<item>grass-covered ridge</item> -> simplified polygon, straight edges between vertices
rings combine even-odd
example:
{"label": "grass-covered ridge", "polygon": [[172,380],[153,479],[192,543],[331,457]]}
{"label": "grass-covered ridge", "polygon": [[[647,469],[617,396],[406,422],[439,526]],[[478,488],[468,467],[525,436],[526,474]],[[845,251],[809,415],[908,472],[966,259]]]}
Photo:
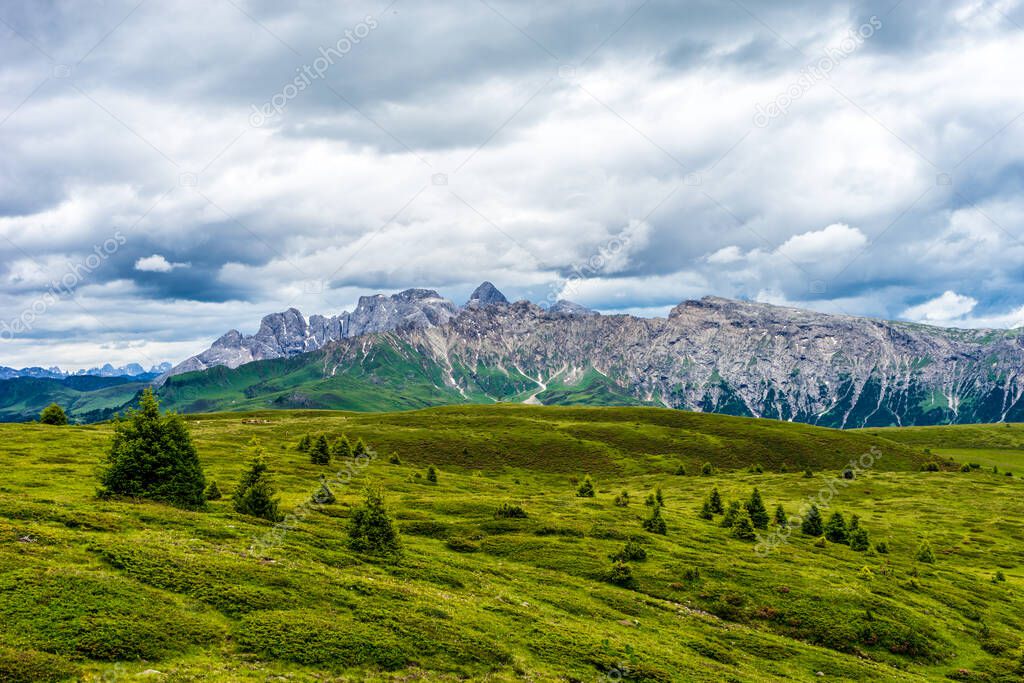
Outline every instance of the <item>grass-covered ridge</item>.
{"label": "grass-covered ridge", "polygon": [[[549,408],[501,405],[452,407],[388,414],[277,411],[189,416],[188,421],[207,475],[228,495],[245,466],[247,442],[255,435],[264,445],[285,513],[295,511],[341,463],[315,467],[295,446],[304,433],[362,437],[378,455],[347,484],[333,487],[338,502],[311,512],[255,557],[248,549],[272,529],[271,523],[234,513],[227,496],[200,513],[153,503],[96,499],[96,467],[109,442],[111,426],[0,425],[0,680],[58,680],[163,671],[163,680],[263,680],[279,674],[299,680],[777,681],[836,680],[1016,680],[1024,609],[1022,465],[1012,478],[988,470],[921,472],[942,450],[934,441],[902,445],[893,431],[841,432],[778,422],[640,408]],[[889,553],[859,552],[799,535],[765,556],[697,512],[713,486],[728,500],[746,499],[757,486],[770,510],[780,502],[791,514],[836,477],[848,462],[874,448],[875,466],[838,490],[832,508],[859,515],[873,542],[886,541]],[[346,545],[347,520],[368,480],[381,481],[402,533],[403,554],[394,564],[351,552]],[[611,559],[633,537],[648,557],[630,564],[636,587],[623,588],[607,581]],[[644,500],[661,487],[667,535],[643,532]],[[578,482],[589,472],[597,490],[594,498],[577,497]],[[934,565],[914,559],[923,539],[935,549]],[[503,502],[521,507],[527,517],[494,515]],[[612,502],[624,490],[631,494],[628,508]],[[425,479],[429,464],[439,471],[436,484]],[[701,477],[706,461],[717,471]]]}

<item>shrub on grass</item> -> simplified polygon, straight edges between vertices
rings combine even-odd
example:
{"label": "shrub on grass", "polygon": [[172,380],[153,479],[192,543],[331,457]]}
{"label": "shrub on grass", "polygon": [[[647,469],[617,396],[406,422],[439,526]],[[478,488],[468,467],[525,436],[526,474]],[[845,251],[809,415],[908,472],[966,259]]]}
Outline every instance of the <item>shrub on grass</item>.
{"label": "shrub on grass", "polygon": [[712,491],[709,497],[709,501],[711,506],[711,511],[716,514],[720,514],[724,512],[723,502],[720,494],[716,486]]}
{"label": "shrub on grass", "polygon": [[433,465],[429,465],[427,470],[426,477],[427,481],[431,483],[438,483],[438,474],[436,469]]}
{"label": "shrub on grass", "polygon": [[70,680],[80,680],[78,667],[62,657],[38,651],[19,648],[12,648],[0,645],[0,679],[6,683],[53,683]]}
{"label": "shrub on grass", "polygon": [[812,478],[813,474],[812,470],[808,468],[809,469],[805,469],[803,476],[805,478]]}
{"label": "shrub on grass", "polygon": [[844,518],[841,512],[836,511],[830,517],[824,528],[825,537],[831,542],[839,544],[847,544],[849,532]]}
{"label": "shrub on grass", "polygon": [[605,580],[612,584],[627,588],[635,588],[636,582],[630,566],[623,562],[614,562],[611,568],[605,574]]}
{"label": "shrub on grass", "polygon": [[756,487],[752,493],[751,497],[745,504],[745,508],[754,527],[760,529],[767,529],[770,518],[760,493]]}
{"label": "shrub on grass", "polygon": [[714,472],[714,468],[710,462],[704,462],[701,467],[701,476],[711,476]]}
{"label": "shrub on grass", "polygon": [[501,504],[494,514],[495,519],[507,518],[512,519],[516,518],[520,519],[524,519],[528,517],[528,515],[524,509],[519,505],[506,502]]}
{"label": "shrub on grass", "polygon": [[654,507],[657,503],[654,494],[648,494],[645,500],[645,506],[650,507]]}
{"label": "shrub on grass", "polygon": [[238,484],[232,496],[233,507],[236,512],[264,519],[275,522],[280,520],[281,516],[278,510],[278,504],[267,464],[264,458],[264,451],[258,439],[253,439],[250,443],[251,455],[247,465],[247,470]]}
{"label": "shrub on grass", "polygon": [[588,497],[592,498],[595,497],[595,489],[592,481],[589,475],[587,475],[577,489],[576,494],[577,497]]}
{"label": "shrub on grass", "polygon": [[205,498],[209,501],[213,501],[222,499],[222,494],[216,482],[212,481],[206,489],[205,494]]}
{"label": "shrub on grass", "polygon": [[809,510],[802,520],[801,527],[801,531],[804,535],[813,536],[822,536],[824,529],[823,520],[820,512],[816,505],[812,504]]}
{"label": "shrub on grass", "polygon": [[679,465],[676,470],[675,473],[676,476],[684,476],[688,473],[683,465]]}
{"label": "shrub on grass", "polygon": [[750,516],[746,509],[740,509],[735,518],[732,527],[732,535],[736,538],[743,540],[754,540],[756,536],[754,529],[754,525]]}
{"label": "shrub on grass", "polygon": [[934,462],[930,462],[921,466],[921,471],[936,472],[940,471],[940,467],[938,463]]}
{"label": "shrub on grass", "polygon": [[855,472],[851,469],[845,469],[842,473],[843,478],[847,480],[851,480],[855,478]]}
{"label": "shrub on grass", "polygon": [[447,539],[446,546],[453,551],[465,553],[476,552],[480,548],[479,544],[472,540],[462,537],[452,537]]}
{"label": "shrub on grass", "polygon": [[397,453],[392,453],[389,459],[389,464],[399,465],[402,463]]}
{"label": "shrub on grass", "polygon": [[789,523],[787,515],[782,505],[783,504],[778,504],[775,510],[774,515],[774,521],[777,526],[782,527],[787,527]]}
{"label": "shrub on grass", "polygon": [[299,452],[308,453],[312,445],[312,439],[311,435],[307,433],[302,436],[299,441],[296,448]]}
{"label": "shrub on grass", "polygon": [[325,435],[321,435],[314,440],[309,452],[311,463],[317,465],[329,465],[331,458],[331,452]]}
{"label": "shrub on grass", "polygon": [[642,527],[649,532],[662,535],[667,535],[667,526],[661,514],[661,507],[656,505],[653,509],[651,515],[642,522]]}
{"label": "shrub on grass", "polygon": [[936,560],[934,552],[929,542],[926,540],[921,543],[918,549],[916,556],[917,561],[928,564],[934,564]]}
{"label": "shrub on grass", "polygon": [[825,548],[827,543],[824,536],[820,536],[814,541],[813,546],[820,548]]}
{"label": "shrub on grass", "polygon": [[875,544],[875,551],[881,554],[889,554],[889,548],[887,542],[883,541],[880,541]]}
{"label": "shrub on grass", "polygon": [[965,473],[969,473],[973,470],[970,464],[964,463],[960,468],[960,472]]}
{"label": "shrub on grass", "polygon": [[311,502],[321,505],[328,505],[336,503],[336,497],[328,485],[325,477],[321,476],[320,479],[320,488],[311,496]]}
{"label": "shrub on grass", "polygon": [[863,552],[868,550],[870,546],[868,534],[866,530],[858,526],[851,531],[849,535],[849,545],[852,551]]}
{"label": "shrub on grass", "polygon": [[642,561],[647,560],[647,554],[645,549],[635,540],[631,539],[617,552],[608,557],[615,562]]}
{"label": "shrub on grass", "polygon": [[748,473],[761,474],[764,472],[763,467],[759,463],[755,463],[748,468]]}
{"label": "shrub on grass", "polygon": [[39,423],[56,426],[68,425],[68,420],[65,412],[57,403],[52,403],[40,413]]}
{"label": "shrub on grass", "polygon": [[139,410],[129,410],[127,417],[115,420],[113,440],[101,473],[101,495],[119,495],[156,500],[181,507],[195,509],[204,507],[206,483],[201,465],[184,419],[179,415],[172,413],[161,415],[158,402],[151,389],[146,389],[141,397]]}
{"label": "shrub on grass", "polygon": [[630,502],[630,497],[628,491],[624,490],[614,499],[614,505],[621,507],[628,507]]}
{"label": "shrub on grass", "polygon": [[1005,574],[1001,570],[997,570],[993,578],[993,583],[1005,582],[1006,580]]}
{"label": "shrub on grass", "polygon": [[385,503],[383,490],[380,485],[369,485],[364,492],[364,503],[352,511],[349,526],[349,547],[356,552],[381,555],[397,555],[401,549],[399,535]]}

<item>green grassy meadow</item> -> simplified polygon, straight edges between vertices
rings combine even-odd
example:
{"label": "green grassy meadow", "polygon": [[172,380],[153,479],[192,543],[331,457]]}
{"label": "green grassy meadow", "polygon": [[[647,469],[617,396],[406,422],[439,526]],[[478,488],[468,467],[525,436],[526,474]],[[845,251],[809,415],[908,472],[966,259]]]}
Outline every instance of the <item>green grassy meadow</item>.
{"label": "green grassy meadow", "polygon": [[[398,413],[275,411],[187,416],[208,480],[215,480],[226,496],[199,513],[150,502],[98,499],[96,471],[113,432],[109,424],[51,427],[35,424],[0,425],[0,681],[129,680],[146,671],[160,681],[1019,681],[1024,675],[1024,425],[837,431],[797,424],[647,408],[588,408],[499,405],[450,407]],[[830,509],[858,515],[873,545],[866,553],[795,533],[767,554],[696,513],[713,486],[728,500],[746,499],[757,486],[771,512],[779,502],[793,515],[807,499],[835,489]],[[402,534],[403,554],[395,563],[356,554],[346,547],[346,521],[369,481],[381,482]],[[286,529],[233,512],[229,498],[247,456],[245,444],[257,436],[266,449],[284,511],[296,514]],[[304,433],[363,438],[376,454],[365,468],[345,461],[316,467],[295,446]],[[609,583],[610,557],[632,538],[644,547],[648,559],[631,562],[634,588]],[[645,499],[658,486],[664,491],[666,536],[644,532]],[[322,474],[335,479],[336,503],[320,507],[306,505]],[[843,468],[866,453],[876,453],[872,467],[837,486]],[[523,506],[527,519],[495,519],[494,512],[503,501]],[[576,484],[588,473],[596,483],[596,498],[576,498]],[[915,559],[925,539],[936,552],[934,565]],[[962,473],[947,458],[984,467]],[[423,478],[429,464],[440,471],[436,485]],[[628,508],[612,503],[623,489],[631,494]],[[935,460],[942,471],[921,471]],[[717,471],[700,475],[706,461]]]}

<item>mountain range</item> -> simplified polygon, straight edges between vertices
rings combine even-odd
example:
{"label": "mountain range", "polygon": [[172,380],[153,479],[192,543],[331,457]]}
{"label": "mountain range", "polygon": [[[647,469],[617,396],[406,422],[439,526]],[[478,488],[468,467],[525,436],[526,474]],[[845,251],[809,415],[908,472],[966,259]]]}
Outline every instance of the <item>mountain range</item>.
{"label": "mountain range", "polygon": [[[361,297],[352,312],[306,318],[296,308],[266,316],[253,336],[232,329],[208,349],[169,369],[154,381],[165,405],[186,412],[280,408],[323,408],[358,410],[408,409],[443,404],[513,402],[567,405],[653,405],[686,410],[770,418],[841,428],[1024,420],[1024,330],[965,330],[819,313],[772,305],[711,297],[679,303],[665,319],[601,314],[564,300],[546,309],[526,301],[510,302],[490,283],[484,282],[461,307],[427,288]],[[80,416],[95,420],[125,406],[113,405],[142,385],[120,383],[102,387],[103,401],[87,392],[75,402],[89,409]],[[38,402],[23,400],[11,407],[0,385],[0,418],[28,417]]]}
{"label": "mountain range", "polygon": [[75,376],[126,377],[149,379],[157,377],[169,371],[172,367],[171,363],[164,362],[153,366],[148,370],[136,363],[130,363],[124,366],[115,367],[108,362],[100,367],[79,370],[72,372],[63,370],[56,366],[47,368],[37,367],[29,367],[17,369],[0,365],[0,380],[26,377],[27,378],[36,378],[59,379]]}

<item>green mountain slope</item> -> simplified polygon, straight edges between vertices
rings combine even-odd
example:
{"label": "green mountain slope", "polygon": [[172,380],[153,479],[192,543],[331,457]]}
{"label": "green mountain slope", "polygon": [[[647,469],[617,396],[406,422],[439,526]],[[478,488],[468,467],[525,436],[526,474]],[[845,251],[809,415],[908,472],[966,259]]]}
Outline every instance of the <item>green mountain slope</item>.
{"label": "green mountain slope", "polygon": [[93,421],[107,419],[117,410],[133,399],[144,385],[122,377],[110,378],[84,376],[61,379],[16,378],[0,381],[0,421],[21,422],[36,419],[43,408],[54,402],[58,403],[74,418],[81,421]]}
{"label": "green mountain slope", "polygon": [[[95,467],[110,439],[110,426],[0,425],[0,654],[0,680],[128,679],[153,669],[169,680],[260,681],[280,677],[290,680],[585,681],[848,681],[1019,680],[1024,587],[1021,480],[984,471],[923,472],[924,446],[899,444],[900,432],[844,432],[788,423],[644,408],[557,408],[499,405],[436,408],[398,413],[275,411],[195,415],[188,418],[207,476],[228,493],[243,471],[246,441],[258,436],[265,446],[284,510],[295,515],[284,529],[232,512],[229,500],[212,502],[207,512],[187,512],[151,503],[95,499]],[[796,534],[767,554],[696,513],[713,486],[729,501],[746,499],[757,486],[770,510],[780,503],[793,515],[805,500],[832,489],[831,509],[858,515],[874,541],[887,541],[889,553],[863,552]],[[403,557],[393,565],[350,552],[345,544],[347,519],[369,480],[381,482],[402,532]],[[305,433],[364,437],[376,450],[368,465],[313,466],[294,446]],[[624,588],[606,580],[610,559],[632,537],[646,550],[647,560],[629,562],[636,585]],[[667,535],[648,534],[640,523],[651,511],[642,501],[658,487],[662,489]],[[304,506],[323,474],[334,480],[335,505]],[[853,481],[837,478],[851,457],[880,453]],[[529,513],[526,519],[495,519],[494,511],[503,500],[519,504]],[[577,498],[575,482],[588,472],[595,480],[596,498]],[[934,565],[914,559],[923,539],[935,549]],[[441,471],[436,485],[422,477],[428,464]],[[627,508],[612,503],[623,489],[631,494]],[[718,468],[712,476],[697,475],[703,461]]]}

